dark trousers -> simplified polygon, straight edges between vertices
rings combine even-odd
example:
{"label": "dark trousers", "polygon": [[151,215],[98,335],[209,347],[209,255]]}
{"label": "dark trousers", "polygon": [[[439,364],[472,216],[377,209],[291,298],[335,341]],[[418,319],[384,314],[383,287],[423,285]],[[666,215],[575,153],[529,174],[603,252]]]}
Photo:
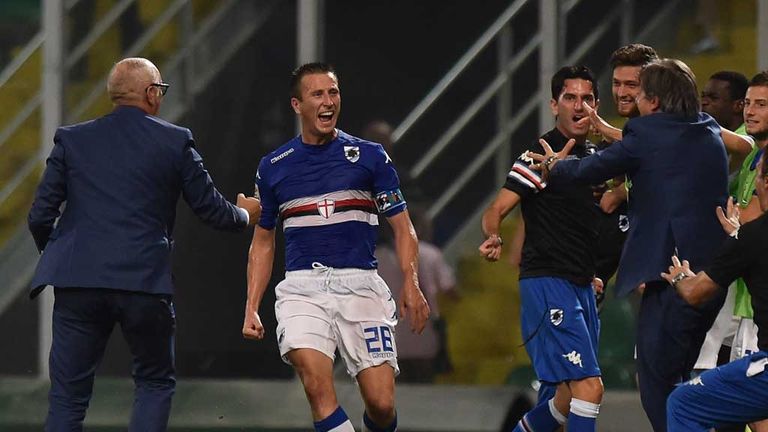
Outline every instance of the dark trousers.
{"label": "dark trousers", "polygon": [[115,324],[119,323],[133,358],[132,374],[135,384],[135,396],[129,431],[166,431],[172,396],[175,390],[175,369],[174,348],[175,316],[171,296],[155,295],[125,291],[102,289],[56,288],[53,315],[53,338],[49,361],[51,386],[49,394],[49,410],[45,430],[51,432],[65,432],[82,431],[82,426],[92,393],[95,372],[101,361],[110,335]]}
{"label": "dark trousers", "polygon": [[655,432],[666,432],[666,405],[669,394],[675,389],[675,385],[688,380],[706,334],[714,321],[725,297],[725,290],[720,290],[718,295],[701,307],[695,308],[687,304],[667,282],[648,282],[644,291],[639,314],[637,337],[637,370],[642,404]]}

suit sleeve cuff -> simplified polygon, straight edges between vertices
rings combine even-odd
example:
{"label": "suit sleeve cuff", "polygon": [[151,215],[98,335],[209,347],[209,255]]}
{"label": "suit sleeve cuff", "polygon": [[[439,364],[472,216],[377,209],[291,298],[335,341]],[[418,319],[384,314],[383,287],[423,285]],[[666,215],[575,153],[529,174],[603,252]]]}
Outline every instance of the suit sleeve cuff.
{"label": "suit sleeve cuff", "polygon": [[237,209],[241,214],[246,223],[245,224],[246,226],[250,224],[249,212],[244,209],[239,207],[236,207]]}

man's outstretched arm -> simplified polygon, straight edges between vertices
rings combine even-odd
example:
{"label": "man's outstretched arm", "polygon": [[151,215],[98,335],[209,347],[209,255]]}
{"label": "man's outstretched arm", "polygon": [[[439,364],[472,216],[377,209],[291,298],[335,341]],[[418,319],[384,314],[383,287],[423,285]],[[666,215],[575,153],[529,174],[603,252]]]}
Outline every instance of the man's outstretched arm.
{"label": "man's outstretched arm", "polygon": [[275,245],[275,229],[267,230],[258,226],[256,226],[249,251],[247,270],[247,281],[248,287],[243,328],[242,333],[246,339],[262,339],[264,335],[264,328],[258,314],[259,307],[271,275],[274,257]]}
{"label": "man's outstretched arm", "polygon": [[501,247],[503,242],[499,234],[501,222],[509,213],[513,209],[518,205],[521,200],[520,195],[506,188],[502,188],[492,203],[484,212],[482,218],[482,230],[486,240],[480,245],[479,250],[482,256],[489,261],[497,261],[501,255]]}
{"label": "man's outstretched arm", "polygon": [[752,138],[740,135],[721,127],[721,137],[728,153],[731,157],[731,165],[739,168],[744,160],[754,147],[754,142]]}
{"label": "man's outstretched arm", "polygon": [[661,273],[661,276],[671,284],[677,291],[680,296],[688,303],[694,306],[702,304],[713,297],[720,288],[704,271],[693,273],[690,269],[689,262],[685,259],[681,263],[677,257],[673,255],[672,260],[673,265],[668,268],[669,273]]}
{"label": "man's outstretched arm", "polygon": [[401,317],[408,319],[412,331],[419,334],[423,331],[430,313],[430,308],[419,286],[418,275],[418,239],[407,210],[388,218],[388,221],[393,229],[396,251],[403,276],[403,287],[401,296],[399,300]]}
{"label": "man's outstretched arm", "polygon": [[598,133],[603,137],[606,142],[610,143],[621,140],[623,135],[622,130],[611,125],[600,116],[598,115],[597,110],[588,105],[586,102],[583,102],[583,106],[588,115],[587,117],[579,121],[579,123],[590,123]]}

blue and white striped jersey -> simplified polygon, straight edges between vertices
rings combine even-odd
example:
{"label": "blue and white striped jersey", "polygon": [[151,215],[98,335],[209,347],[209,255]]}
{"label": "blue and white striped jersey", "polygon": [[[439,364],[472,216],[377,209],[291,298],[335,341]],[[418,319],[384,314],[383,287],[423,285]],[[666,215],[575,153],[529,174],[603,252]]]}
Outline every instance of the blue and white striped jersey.
{"label": "blue and white striped jersey", "polygon": [[258,225],[267,230],[275,229],[278,219],[282,221],[286,242],[286,271],[311,269],[314,261],[330,267],[372,269],[377,265],[374,255],[377,234],[378,214],[390,217],[402,212],[407,206],[399,186],[399,180],[391,160],[381,145],[355,137],[338,130],[337,137],[325,145],[311,145],[303,143],[299,135],[262,159],[256,174],[256,196],[261,199],[262,212]]}

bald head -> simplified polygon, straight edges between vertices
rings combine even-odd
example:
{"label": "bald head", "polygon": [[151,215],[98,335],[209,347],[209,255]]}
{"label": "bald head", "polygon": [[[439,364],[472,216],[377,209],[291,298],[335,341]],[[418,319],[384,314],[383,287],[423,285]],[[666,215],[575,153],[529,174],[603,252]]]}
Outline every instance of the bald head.
{"label": "bald head", "polygon": [[116,105],[132,105],[142,107],[142,104],[146,103],[147,95],[147,87],[153,83],[157,83],[161,81],[160,73],[156,66],[150,61],[144,58],[127,58],[118,62],[112,69],[108,77],[107,90],[111,100]]}

